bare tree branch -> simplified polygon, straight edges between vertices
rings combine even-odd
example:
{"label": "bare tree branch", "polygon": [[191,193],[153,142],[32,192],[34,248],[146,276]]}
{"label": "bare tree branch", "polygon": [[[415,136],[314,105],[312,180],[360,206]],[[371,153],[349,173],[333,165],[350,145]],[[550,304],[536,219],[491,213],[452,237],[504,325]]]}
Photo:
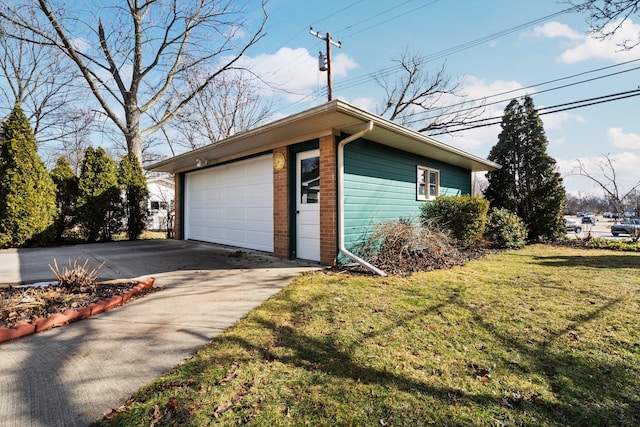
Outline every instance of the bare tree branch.
{"label": "bare tree branch", "polygon": [[[236,70],[233,74],[229,73],[221,75],[211,84],[193,98],[191,103],[180,112],[172,123],[171,128],[180,136],[174,140],[176,144],[191,149],[200,147],[230,136],[253,128],[265,122],[271,113],[273,106],[269,103],[264,103],[255,84],[255,78],[249,73]],[[198,82],[199,78],[194,75],[191,81]]]}
{"label": "bare tree branch", "polygon": [[377,113],[389,119],[409,127],[418,128],[418,132],[430,132],[436,130],[446,130],[451,126],[464,124],[468,121],[479,116],[485,109],[480,105],[475,108],[462,108],[460,88],[457,83],[452,83],[446,73],[444,63],[434,74],[427,72],[425,62],[416,54],[405,49],[398,59],[394,60],[401,69],[401,76],[380,75],[375,77],[376,83],[385,90],[385,97],[382,103],[382,109]]}
{"label": "bare tree branch", "polygon": [[[0,17],[24,29],[26,34],[19,36],[24,40],[56,48],[73,62],[103,111],[123,135],[128,151],[142,158],[143,140],[173,119],[200,93],[216,80],[218,76],[231,70],[248,49],[262,38],[267,17],[263,0],[249,0],[241,3],[234,0],[177,2],[173,0],[127,0],[126,6],[116,3],[105,4],[98,0],[75,3],[65,10],[63,0],[0,0]],[[193,68],[205,73],[197,86],[189,79]],[[253,2],[259,2],[261,16],[251,15]],[[156,115],[158,105],[164,105],[164,111],[153,120],[150,116],[151,109]],[[251,23],[248,17],[258,20]]]}
{"label": "bare tree branch", "polygon": [[[587,13],[587,20],[591,26],[591,33],[602,39],[610,39],[614,34],[620,30],[624,22],[634,16],[638,16],[640,9],[640,0],[584,0],[579,2],[573,1],[567,2],[575,7],[576,12]],[[640,44],[640,36],[633,39],[626,38],[620,43],[620,47],[629,51]]]}
{"label": "bare tree branch", "polygon": [[589,179],[601,188],[615,206],[617,213],[624,212],[624,203],[640,186],[640,181],[636,182],[626,193],[621,194],[620,189],[620,185],[618,177],[616,173],[614,162],[610,154],[605,154],[602,161],[597,166],[598,172],[589,171],[584,163],[579,159],[576,160],[577,164],[572,171],[571,175],[583,176]]}

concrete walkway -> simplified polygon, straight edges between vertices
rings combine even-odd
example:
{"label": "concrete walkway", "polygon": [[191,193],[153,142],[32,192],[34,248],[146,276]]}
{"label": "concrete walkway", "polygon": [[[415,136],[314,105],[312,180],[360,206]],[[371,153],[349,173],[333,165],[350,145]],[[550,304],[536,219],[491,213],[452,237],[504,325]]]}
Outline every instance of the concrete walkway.
{"label": "concrete walkway", "polygon": [[118,308],[78,322],[0,345],[0,426],[86,426],[122,404],[140,387],[171,369],[286,285],[301,272],[321,269],[319,265],[278,259],[261,253],[235,250],[202,243],[161,240],[157,241],[123,242],[42,249],[0,250],[0,283],[28,282],[53,279],[47,266],[55,256],[59,263],[66,263],[68,258],[99,263],[107,260],[100,276],[105,279],[156,277],[155,286],[163,289]]}

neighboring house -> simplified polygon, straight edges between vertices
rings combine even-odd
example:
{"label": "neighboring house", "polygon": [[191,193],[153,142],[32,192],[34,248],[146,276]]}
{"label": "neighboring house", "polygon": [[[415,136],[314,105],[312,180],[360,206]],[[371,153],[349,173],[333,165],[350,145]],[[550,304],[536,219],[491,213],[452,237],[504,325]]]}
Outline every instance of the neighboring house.
{"label": "neighboring house", "polygon": [[495,170],[499,165],[462,151],[339,100],[334,100],[325,104],[152,165],[149,170],[175,173],[176,190],[176,238],[210,242],[270,252],[279,257],[313,260],[330,266],[345,259],[342,254],[358,262],[362,261],[349,252],[380,221],[418,216],[421,204],[440,195],[470,194],[472,190],[472,172]]}
{"label": "neighboring house", "polygon": [[149,192],[148,207],[149,215],[147,221],[147,229],[155,231],[165,231],[169,228],[173,227],[173,215],[175,195],[175,185],[173,180],[167,177],[159,176],[147,179],[147,187]]}

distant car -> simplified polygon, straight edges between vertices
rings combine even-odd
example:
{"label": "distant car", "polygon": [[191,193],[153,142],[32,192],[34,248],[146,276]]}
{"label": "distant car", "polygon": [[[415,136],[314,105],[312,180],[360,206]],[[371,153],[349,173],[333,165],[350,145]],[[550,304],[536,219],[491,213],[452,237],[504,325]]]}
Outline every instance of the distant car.
{"label": "distant car", "polygon": [[583,212],[577,212],[577,216],[580,217],[584,217],[585,213]]}
{"label": "distant car", "polygon": [[612,225],[611,228],[611,232],[613,236],[617,236],[621,234],[625,234],[632,235],[640,231],[640,219],[624,219],[621,223]]}
{"label": "distant car", "polygon": [[565,219],[565,223],[567,231],[567,232],[571,232],[580,233],[582,230],[581,224],[576,220],[570,219]]}
{"label": "distant car", "polygon": [[582,224],[596,224],[596,219],[594,215],[590,215],[586,214],[582,217],[581,223],[582,221]]}

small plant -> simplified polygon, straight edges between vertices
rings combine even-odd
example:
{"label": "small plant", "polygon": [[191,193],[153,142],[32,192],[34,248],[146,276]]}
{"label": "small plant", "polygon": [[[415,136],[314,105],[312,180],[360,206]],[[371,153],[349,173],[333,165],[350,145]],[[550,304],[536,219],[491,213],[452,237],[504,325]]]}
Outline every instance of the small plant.
{"label": "small plant", "polygon": [[525,246],[528,232],[526,226],[520,217],[508,210],[503,208],[498,209],[493,208],[488,217],[486,232],[486,236],[500,248],[518,249]]}
{"label": "small plant", "polygon": [[66,265],[61,269],[58,265],[57,261],[54,257],[54,265],[49,264],[50,269],[56,277],[60,286],[66,288],[90,288],[95,286],[98,273],[105,263],[105,260],[96,268],[89,270],[88,259],[81,266],[78,259],[72,263],[71,259],[68,260],[68,268]]}

